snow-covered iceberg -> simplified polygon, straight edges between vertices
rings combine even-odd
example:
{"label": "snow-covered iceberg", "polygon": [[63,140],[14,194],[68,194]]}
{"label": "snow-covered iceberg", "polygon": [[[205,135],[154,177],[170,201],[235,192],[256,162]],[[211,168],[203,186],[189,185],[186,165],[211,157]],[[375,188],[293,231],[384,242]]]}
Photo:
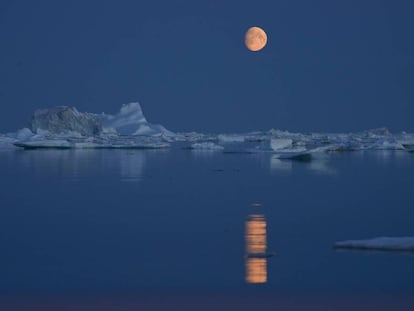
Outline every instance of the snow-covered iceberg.
{"label": "snow-covered iceberg", "polygon": [[166,135],[173,135],[173,133],[160,125],[152,124],[147,121],[144,115],[141,106],[136,102],[123,105],[118,113],[113,115],[102,113],[101,115],[85,112],[79,112],[75,107],[60,106],[44,109],[37,110],[32,117],[30,125],[31,131],[36,134],[47,132],[51,134],[71,134],[76,136],[78,134],[89,137],[92,136],[98,136],[102,134],[129,135],[138,135],[149,136],[165,134]]}
{"label": "snow-covered iceberg", "polygon": [[65,149],[72,148],[133,148],[137,149],[154,148],[162,148],[169,147],[171,140],[172,142],[175,134],[160,125],[155,125],[147,122],[139,103],[132,103],[122,106],[120,112],[115,115],[86,113],[80,112],[74,107],[59,106],[47,109],[37,110],[32,117],[30,124],[30,129],[26,128],[14,133],[6,134],[8,144],[12,143],[16,146],[28,149],[43,148]]}
{"label": "snow-covered iceberg", "polygon": [[136,102],[134,103],[130,103],[126,105],[123,105],[118,113],[114,115],[102,114],[102,125],[105,133],[115,133],[121,135],[144,135],[146,136],[159,135],[163,134],[172,136],[174,134],[161,125],[155,124],[150,124],[146,119],[144,115],[140,104]]}
{"label": "snow-covered iceberg", "polygon": [[90,113],[81,113],[75,107],[60,106],[47,109],[36,110],[30,122],[31,131],[34,133],[39,133],[39,131],[47,131],[50,133],[58,134],[70,132],[78,133],[84,136],[92,136],[99,135],[102,131],[101,121],[99,117]]}
{"label": "snow-covered iceberg", "polygon": [[334,245],[335,248],[351,249],[381,250],[400,251],[414,251],[414,237],[377,237],[377,238],[362,240],[350,240],[338,242],[337,241]]}

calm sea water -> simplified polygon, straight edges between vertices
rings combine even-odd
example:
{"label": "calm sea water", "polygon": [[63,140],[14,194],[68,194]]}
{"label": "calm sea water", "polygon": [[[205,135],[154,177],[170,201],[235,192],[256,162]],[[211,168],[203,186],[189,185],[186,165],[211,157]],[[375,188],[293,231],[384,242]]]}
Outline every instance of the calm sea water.
{"label": "calm sea water", "polygon": [[[380,236],[414,236],[414,153],[394,151],[334,153],[310,162],[281,161],[268,154],[228,154],[177,149],[155,151],[123,150],[21,150],[0,152],[0,296],[7,300],[22,301],[27,297],[63,295],[67,294],[100,296],[123,295],[156,295],[160,293],[184,295],[230,295],[237,297],[260,295],[303,295],[319,297],[348,295],[389,296],[414,294],[414,255],[405,253],[360,252],[336,251],[331,247],[336,240],[362,239]],[[254,255],[262,252],[275,255],[271,257]]]}

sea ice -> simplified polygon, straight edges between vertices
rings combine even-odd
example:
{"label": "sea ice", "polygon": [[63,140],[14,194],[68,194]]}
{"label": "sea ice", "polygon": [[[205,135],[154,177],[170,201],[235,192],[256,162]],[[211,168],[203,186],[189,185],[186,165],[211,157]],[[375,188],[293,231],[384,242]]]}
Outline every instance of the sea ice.
{"label": "sea ice", "polygon": [[53,140],[38,140],[23,142],[15,142],[14,145],[18,147],[22,147],[26,149],[39,149],[43,148],[52,149],[50,148],[57,149],[68,149],[72,147],[72,144],[66,140],[60,140],[57,139]]}
{"label": "sea ice", "polygon": [[12,138],[0,134],[0,149],[5,149],[14,148],[14,145],[13,145],[16,140]]}
{"label": "sea ice", "polygon": [[218,136],[218,140],[222,143],[241,143],[245,141],[245,137],[243,135],[229,134],[219,134]]}
{"label": "sea ice", "polygon": [[34,113],[29,128],[25,128],[13,133],[0,135],[0,148],[7,148],[13,145],[26,148],[101,148],[164,148],[173,143],[187,142],[193,144],[192,149],[211,150],[223,150],[225,145],[226,152],[268,152],[274,154],[276,159],[301,159],[331,151],[368,150],[401,150],[412,151],[414,147],[414,134],[408,133],[393,134],[385,128],[375,129],[357,133],[294,133],[272,129],[266,132],[257,131],[241,134],[221,134],[217,135],[192,132],[184,133],[173,133],[161,125],[152,124],[147,121],[139,103],[130,103],[122,106],[119,112],[114,115],[105,114],[81,113],[76,108],[61,106],[48,109],[38,110]]}
{"label": "sea ice", "polygon": [[195,143],[191,145],[191,149],[200,150],[207,150],[216,151],[220,151],[224,149],[224,147],[216,144],[212,142],[204,142],[200,143]]}
{"label": "sea ice", "polygon": [[379,250],[409,251],[414,251],[414,237],[378,237],[373,239],[361,240],[350,240],[337,242],[333,245],[337,248],[356,249]]}
{"label": "sea ice", "polygon": [[47,139],[40,137],[27,141],[20,141],[14,142],[14,145],[20,147],[27,149],[47,148],[48,149],[91,149],[89,148],[98,149],[154,149],[167,148],[171,145],[159,138],[135,137],[124,137],[121,136],[117,137],[109,137],[69,138],[65,139],[51,138]]}

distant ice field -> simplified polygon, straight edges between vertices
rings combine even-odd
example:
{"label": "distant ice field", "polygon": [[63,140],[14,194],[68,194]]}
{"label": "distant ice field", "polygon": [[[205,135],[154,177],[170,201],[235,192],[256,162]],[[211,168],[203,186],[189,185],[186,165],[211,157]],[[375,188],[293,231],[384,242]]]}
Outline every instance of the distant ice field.
{"label": "distant ice field", "polygon": [[0,134],[0,148],[51,149],[145,149],[168,148],[175,144],[187,148],[203,151],[252,153],[269,152],[282,159],[296,159],[329,152],[368,150],[402,150],[410,152],[414,151],[414,134],[405,132],[397,133],[391,133],[387,128],[381,128],[354,133],[294,133],[274,129],[244,133],[200,133],[192,132],[176,133],[167,129],[161,125],[152,124],[147,121],[139,103],[131,103],[123,106],[116,115],[83,113],[72,107],[55,107],[36,111],[33,116],[28,128],[24,128],[12,133]]}

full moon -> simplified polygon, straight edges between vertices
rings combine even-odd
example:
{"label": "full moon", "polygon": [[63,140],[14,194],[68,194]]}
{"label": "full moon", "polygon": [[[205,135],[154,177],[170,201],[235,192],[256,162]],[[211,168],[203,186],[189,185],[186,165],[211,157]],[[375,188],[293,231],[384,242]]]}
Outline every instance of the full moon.
{"label": "full moon", "polygon": [[262,49],[266,46],[267,42],[267,37],[266,33],[262,28],[258,27],[253,27],[249,28],[245,35],[245,44],[247,48],[251,51],[258,51]]}

